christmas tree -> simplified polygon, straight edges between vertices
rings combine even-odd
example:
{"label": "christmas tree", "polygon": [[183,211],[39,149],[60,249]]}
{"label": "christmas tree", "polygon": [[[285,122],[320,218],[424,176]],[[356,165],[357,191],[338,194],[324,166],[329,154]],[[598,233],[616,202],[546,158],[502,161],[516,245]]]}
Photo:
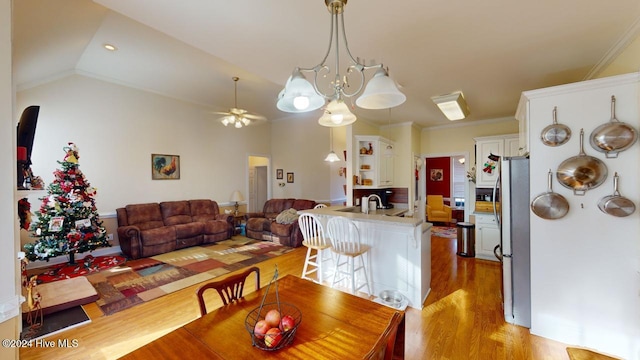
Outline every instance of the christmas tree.
{"label": "christmas tree", "polygon": [[69,263],[74,263],[74,255],[99,248],[111,246],[107,241],[105,228],[99,218],[95,204],[96,190],[86,181],[78,163],[79,156],[77,147],[72,142],[62,149],[66,152],[63,161],[57,161],[63,167],[54,171],[54,180],[47,188],[48,195],[39,199],[43,202],[36,215],[38,220],[31,224],[32,237],[39,238],[33,243],[24,244],[27,260],[44,260],[61,255],[69,255]]}

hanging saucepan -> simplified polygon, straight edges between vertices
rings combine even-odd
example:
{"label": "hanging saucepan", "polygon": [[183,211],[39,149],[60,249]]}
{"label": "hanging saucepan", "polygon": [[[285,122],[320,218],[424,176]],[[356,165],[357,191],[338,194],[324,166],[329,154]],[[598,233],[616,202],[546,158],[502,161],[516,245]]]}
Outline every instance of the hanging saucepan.
{"label": "hanging saucepan", "polygon": [[618,190],[618,175],[616,171],[613,178],[614,186],[614,191],[613,195],[606,196],[601,199],[598,204],[599,209],[603,212],[607,214],[619,217],[625,217],[631,215],[635,210],[635,204],[629,199],[621,196]]}
{"label": "hanging saucepan", "polygon": [[569,210],[569,202],[561,195],[552,191],[552,173],[549,169],[548,176],[548,188],[547,192],[539,195],[532,201],[531,206],[532,211],[539,217],[544,219],[551,220],[559,219],[565,216]]}
{"label": "hanging saucepan", "polygon": [[554,107],[552,114],[553,114],[553,124],[547,126],[542,130],[541,135],[541,139],[544,145],[551,146],[553,147],[562,145],[570,139],[571,135],[571,131],[569,127],[565,125],[557,123],[557,107]]}
{"label": "hanging saucepan", "polygon": [[611,96],[611,118],[609,122],[601,125],[594,129],[590,137],[590,145],[596,150],[605,153],[606,158],[616,158],[619,152],[627,149],[630,147],[637,141],[638,137],[636,130],[630,125],[616,119],[615,112],[615,96]]}
{"label": "hanging saucepan", "polygon": [[560,184],[569,189],[573,189],[574,195],[584,195],[587,190],[600,186],[605,180],[607,176],[607,168],[603,161],[597,158],[585,154],[583,145],[584,141],[584,130],[580,129],[580,151],[579,155],[570,158],[563,161],[559,166],[556,175]]}

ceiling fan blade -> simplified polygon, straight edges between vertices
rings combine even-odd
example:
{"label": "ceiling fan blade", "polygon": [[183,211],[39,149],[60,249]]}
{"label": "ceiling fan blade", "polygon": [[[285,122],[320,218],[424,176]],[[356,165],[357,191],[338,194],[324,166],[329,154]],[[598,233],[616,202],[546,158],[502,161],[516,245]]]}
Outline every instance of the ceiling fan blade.
{"label": "ceiling fan blade", "polygon": [[254,114],[245,113],[244,115],[243,113],[243,117],[253,120],[263,121],[268,119],[267,118],[263,116]]}

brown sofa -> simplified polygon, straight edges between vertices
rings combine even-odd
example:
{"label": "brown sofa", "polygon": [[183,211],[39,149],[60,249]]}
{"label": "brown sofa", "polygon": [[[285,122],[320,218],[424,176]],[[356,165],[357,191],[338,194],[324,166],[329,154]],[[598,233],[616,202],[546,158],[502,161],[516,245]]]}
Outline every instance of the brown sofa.
{"label": "brown sofa", "polygon": [[119,240],[122,251],[128,258],[133,259],[152,256],[191,246],[212,243],[230,238],[234,234],[233,215],[220,214],[218,204],[214,201],[206,199],[184,201],[172,201],[156,203],[134,204],[121,208],[116,209],[117,215]]}
{"label": "brown sofa", "polygon": [[247,237],[255,239],[273,241],[286,246],[295,247],[301,246],[303,238],[297,221],[288,224],[276,222],[276,218],[279,214],[288,209],[302,210],[311,209],[318,203],[312,200],[286,198],[288,199],[270,199],[264,205],[262,212],[250,213],[246,213],[246,233]]}

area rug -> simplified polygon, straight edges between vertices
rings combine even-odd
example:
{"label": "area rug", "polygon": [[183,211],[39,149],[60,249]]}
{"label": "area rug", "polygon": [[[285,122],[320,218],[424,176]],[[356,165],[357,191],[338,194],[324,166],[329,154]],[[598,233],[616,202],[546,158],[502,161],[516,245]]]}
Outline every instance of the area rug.
{"label": "area rug", "polygon": [[54,265],[48,268],[48,270],[38,275],[38,283],[44,283],[82,276],[111,268],[122,264],[127,260],[121,256],[102,256],[94,257],[91,255],[87,255],[82,259],[76,260],[75,264],[71,265],[67,263],[63,264]]}
{"label": "area rug", "polygon": [[[44,316],[41,326],[32,328],[27,324],[26,320],[23,320],[21,338],[23,340],[36,340],[44,337],[53,335],[72,328],[91,322],[91,321],[81,306],[76,306],[71,308],[60,311]],[[56,342],[54,346],[61,347],[60,343]],[[74,346],[70,342],[67,346]]]}
{"label": "area rug", "polygon": [[94,285],[100,297],[96,302],[105,315],[109,315],[201,282],[210,280],[217,277],[289,252],[294,249],[270,242],[255,240],[240,236],[235,236],[231,239],[206,246],[195,246],[148,258],[129,261],[121,266],[87,276],[88,280]]}
{"label": "area rug", "polygon": [[600,354],[590,350],[581,348],[567,347],[567,352],[571,360],[616,360],[619,358],[615,358]]}
{"label": "area rug", "polygon": [[433,236],[445,238],[457,238],[457,228],[453,227],[433,226],[431,230],[431,235]]}

